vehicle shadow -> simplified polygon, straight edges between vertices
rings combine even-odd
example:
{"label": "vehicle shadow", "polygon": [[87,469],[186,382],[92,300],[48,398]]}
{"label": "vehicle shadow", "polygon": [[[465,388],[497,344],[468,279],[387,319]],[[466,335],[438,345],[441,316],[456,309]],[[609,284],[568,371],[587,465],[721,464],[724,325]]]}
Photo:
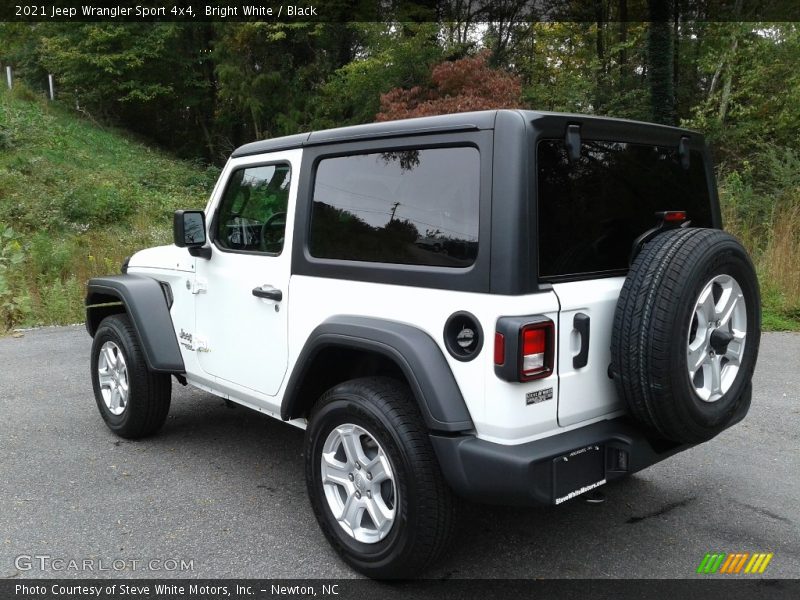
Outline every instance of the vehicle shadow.
{"label": "vehicle shadow", "polygon": [[[508,507],[462,503],[454,542],[443,560],[426,573],[425,577],[440,579],[455,578],[624,576],[624,566],[608,555],[617,547],[623,556],[631,552],[626,544],[655,544],[666,541],[658,536],[668,536],[668,529],[648,527],[648,521],[662,521],[669,513],[686,509],[696,500],[684,490],[634,475],[606,486],[600,491],[607,501],[592,505],[580,497],[558,507]],[[272,510],[271,502],[291,503],[299,518],[309,529],[301,538],[317,540],[321,546],[316,552],[333,553],[316,527],[306,495],[303,473],[303,431],[243,407],[232,407],[220,398],[199,391],[179,389],[175,393],[170,417],[161,433],[147,443],[170,448],[180,448],[190,460],[199,462],[198,469],[223,464],[229,489],[259,498],[254,510]],[[232,498],[231,503],[240,504],[240,500]]]}

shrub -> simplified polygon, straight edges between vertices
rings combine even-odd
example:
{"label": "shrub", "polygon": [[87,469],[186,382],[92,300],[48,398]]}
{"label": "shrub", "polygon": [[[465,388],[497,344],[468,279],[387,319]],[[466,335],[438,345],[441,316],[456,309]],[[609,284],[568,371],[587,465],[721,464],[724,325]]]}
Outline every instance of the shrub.
{"label": "shrub", "polygon": [[27,292],[22,268],[25,258],[25,250],[12,228],[0,224],[0,330],[7,330],[22,322],[30,312],[30,299]]}

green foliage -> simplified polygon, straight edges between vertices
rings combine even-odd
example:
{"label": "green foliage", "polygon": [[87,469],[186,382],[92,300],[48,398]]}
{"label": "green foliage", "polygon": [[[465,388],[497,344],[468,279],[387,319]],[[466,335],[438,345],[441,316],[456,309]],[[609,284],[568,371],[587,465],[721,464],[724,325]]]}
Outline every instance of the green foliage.
{"label": "green foliage", "polygon": [[364,40],[363,44],[354,60],[335,71],[321,88],[319,94],[319,105],[316,111],[315,126],[320,127],[331,127],[372,122],[379,110],[381,95],[396,87],[407,88],[430,82],[431,66],[443,58],[443,50],[437,43],[437,27],[435,23],[408,24],[399,27],[395,24],[375,23],[360,23],[352,25],[358,37]]}
{"label": "green foliage", "polygon": [[797,263],[800,252],[800,151],[768,144],[761,144],[752,156],[738,167],[721,173],[719,189],[725,227],[740,238],[752,256],[758,270],[762,289],[764,317],[764,327],[768,329],[800,329],[800,268]]}
{"label": "green foliage", "polygon": [[787,302],[785,295],[771,285],[765,287],[762,283],[762,329],[768,331],[800,331],[800,310],[797,306],[793,307]]}
{"label": "green foliage", "polygon": [[39,23],[30,26],[27,36],[17,31],[17,46],[12,46],[10,60],[22,65],[21,74],[35,73],[26,77],[39,89],[46,89],[46,73],[54,73],[57,96],[92,119],[121,124],[180,152],[197,156],[197,151],[213,145],[209,135],[210,123],[213,113],[213,70],[210,66],[211,26],[207,24],[145,23]]}
{"label": "green foliage", "polygon": [[[202,208],[218,174],[218,170],[181,162],[123,136],[118,132],[92,125],[41,101],[22,101],[16,95],[0,91],[0,127],[14,143],[0,154],[0,330],[27,324],[72,323],[82,321],[83,284],[89,277],[118,271],[123,258],[144,247],[166,243],[171,239],[171,213],[178,208]],[[13,223],[13,232],[1,223]]]}
{"label": "green foliage", "polygon": [[[13,66],[16,81],[25,81],[38,91],[45,91],[47,84],[47,72],[39,61],[39,49],[40,39],[44,32],[48,29],[48,25],[42,23],[0,22],[0,39],[2,43],[0,47],[0,63]],[[1,73],[4,84],[5,73]]]}
{"label": "green foliage", "polygon": [[335,70],[351,61],[363,33],[358,25],[335,23],[302,23],[253,23],[223,24],[217,25],[213,56],[216,78],[216,128],[227,140],[227,150],[245,141],[296,133],[319,127],[319,115],[324,114],[327,103],[322,89],[326,80]]}
{"label": "green foliage", "polygon": [[[624,27],[625,39],[619,38],[619,29],[613,31],[610,24],[582,23],[536,22],[528,25],[528,29],[515,46],[511,59],[515,71],[523,78],[523,97],[527,106],[535,109],[598,114],[637,119],[650,119],[649,96],[645,66],[647,60],[646,47],[647,25],[640,23],[617,23],[616,28]],[[603,38],[604,50],[603,59],[597,55],[597,37]]]}
{"label": "green foliage", "polygon": [[26,291],[23,270],[25,255],[25,251],[19,237],[12,228],[0,223],[0,331],[10,328],[28,315],[30,311],[30,299]]}
{"label": "green foliage", "polygon": [[[478,13],[472,3],[455,3],[447,13],[448,22],[435,22],[423,6],[387,3],[384,22],[324,23],[0,23],[0,63],[15,67],[15,91],[0,93],[0,222],[10,223],[30,253],[24,271],[33,321],[43,301],[37,289],[56,289],[74,275],[79,282],[138,247],[168,241],[168,215],[176,207],[200,206],[217,172],[196,164],[179,163],[99,124],[119,125],[184,157],[222,162],[237,145],[257,139],[375,120],[382,96],[393,89],[399,98],[436,87],[432,74],[488,49],[490,68],[509,72],[521,85],[521,102],[526,108],[600,114],[633,119],[675,121],[704,133],[720,167],[720,189],[727,226],[741,237],[756,259],[770,301],[765,301],[765,324],[796,318],[800,285],[798,221],[800,157],[800,28],[797,23],[704,22],[686,20],[687,2],[597,0],[583,22],[545,22],[530,18],[530,4],[514,0]],[[630,22],[624,11],[662,10],[666,23]],[[43,102],[48,73],[54,73],[58,104]],[[349,11],[345,0],[334,1],[336,11]]]}
{"label": "green foliage", "polygon": [[591,25],[582,23],[530,23],[528,34],[517,50],[518,55],[515,59],[517,69],[523,77],[523,98],[528,106],[540,110],[549,110],[590,113],[594,112],[593,101],[594,86],[592,73],[597,67],[594,53],[591,45],[581,41],[589,39]]}
{"label": "green foliage", "polygon": [[81,282],[76,276],[71,275],[63,279],[59,277],[48,278],[43,276],[38,279],[37,286],[39,297],[34,317],[36,324],[47,325],[72,324],[82,322],[85,317],[84,297],[85,293],[85,282]]}
{"label": "green foliage", "polygon": [[800,106],[796,100],[800,95],[800,74],[795,67],[800,57],[800,31],[797,23],[759,24],[748,23],[708,23],[708,41],[697,63],[698,76],[707,83],[685,123],[689,126],[703,130],[715,144],[724,159],[738,162],[748,159],[761,143],[798,149],[797,131],[800,126]]}
{"label": "green foliage", "polygon": [[10,150],[13,146],[13,140],[11,135],[9,131],[4,127],[0,127],[0,150]]}

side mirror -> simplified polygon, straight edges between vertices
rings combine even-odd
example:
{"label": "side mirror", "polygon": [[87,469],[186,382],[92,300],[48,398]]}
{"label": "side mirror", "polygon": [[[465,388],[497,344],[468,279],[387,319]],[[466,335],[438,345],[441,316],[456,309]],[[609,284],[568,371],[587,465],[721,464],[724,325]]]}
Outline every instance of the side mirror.
{"label": "side mirror", "polygon": [[173,230],[173,235],[175,246],[188,248],[190,255],[206,259],[211,259],[211,248],[205,246],[206,238],[205,216],[203,211],[189,210],[179,210],[174,213]]}
{"label": "side mirror", "polygon": [[203,211],[187,210],[178,210],[174,213],[173,232],[175,245],[179,247],[196,248],[204,246],[206,241],[205,217]]}

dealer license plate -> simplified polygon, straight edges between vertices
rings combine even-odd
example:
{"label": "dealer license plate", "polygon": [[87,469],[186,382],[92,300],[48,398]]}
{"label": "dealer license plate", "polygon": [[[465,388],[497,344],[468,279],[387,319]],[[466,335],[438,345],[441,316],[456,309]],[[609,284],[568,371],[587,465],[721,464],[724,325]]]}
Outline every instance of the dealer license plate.
{"label": "dealer license plate", "polygon": [[606,483],[605,474],[605,450],[603,445],[592,445],[576,449],[566,454],[553,459],[554,503],[559,504],[598,487]]}

